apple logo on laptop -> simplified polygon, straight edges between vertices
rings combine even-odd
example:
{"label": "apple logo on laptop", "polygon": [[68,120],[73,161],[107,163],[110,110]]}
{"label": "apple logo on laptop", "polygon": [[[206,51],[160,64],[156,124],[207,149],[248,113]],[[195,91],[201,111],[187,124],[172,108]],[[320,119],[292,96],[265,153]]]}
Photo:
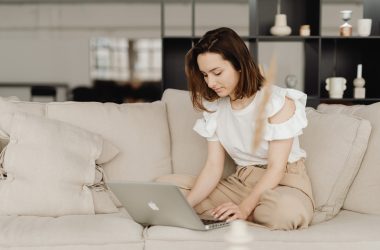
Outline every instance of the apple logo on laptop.
{"label": "apple logo on laptop", "polygon": [[156,203],[152,201],[151,200],[148,204],[148,205],[151,209],[155,211],[159,211],[160,210]]}

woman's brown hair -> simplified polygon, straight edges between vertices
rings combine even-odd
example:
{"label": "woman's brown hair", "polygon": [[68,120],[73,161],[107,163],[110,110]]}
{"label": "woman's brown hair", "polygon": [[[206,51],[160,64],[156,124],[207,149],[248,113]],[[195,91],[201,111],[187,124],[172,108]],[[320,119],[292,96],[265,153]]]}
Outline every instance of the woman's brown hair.
{"label": "woman's brown hair", "polygon": [[247,47],[244,42],[236,32],[229,28],[224,27],[206,32],[204,36],[188,51],[185,57],[185,70],[192,101],[194,107],[198,110],[209,111],[203,106],[202,99],[213,101],[219,98],[219,97],[213,90],[208,87],[198,66],[197,59],[198,55],[208,52],[220,54],[224,60],[228,60],[236,70],[241,71],[240,78],[235,90],[235,95],[236,99],[240,99],[244,97],[249,97],[255,94],[261,88],[264,78],[261,74],[257,66],[254,62]]}

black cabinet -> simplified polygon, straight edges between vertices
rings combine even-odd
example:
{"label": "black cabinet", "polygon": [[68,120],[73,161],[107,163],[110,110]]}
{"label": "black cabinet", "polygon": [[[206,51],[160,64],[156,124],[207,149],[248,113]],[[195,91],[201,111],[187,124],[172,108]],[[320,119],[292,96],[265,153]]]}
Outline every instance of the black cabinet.
{"label": "black cabinet", "polygon": [[[260,63],[257,57],[260,42],[302,42],[304,51],[304,91],[308,96],[308,106],[315,106],[321,103],[366,104],[380,101],[380,15],[380,0],[363,0],[363,18],[371,18],[373,22],[371,36],[367,37],[354,36],[350,37],[326,36],[321,36],[321,0],[281,0],[281,12],[287,14],[287,23],[292,29],[292,33],[285,37],[278,37],[270,35],[269,30],[273,24],[276,11],[277,0],[249,0],[250,24],[248,37],[242,37],[249,43],[249,47],[256,62]],[[164,89],[168,88],[187,89],[187,85],[184,70],[184,56],[191,47],[193,42],[198,37],[191,36],[187,37],[163,37],[163,79]],[[328,93],[325,89],[325,79],[334,76],[340,76],[347,79],[347,88],[342,99],[330,99]],[[357,64],[363,64],[363,77],[366,81],[366,99],[353,99],[353,81],[356,76]],[[311,37],[299,37],[299,27],[304,24],[309,24],[311,28]]]}

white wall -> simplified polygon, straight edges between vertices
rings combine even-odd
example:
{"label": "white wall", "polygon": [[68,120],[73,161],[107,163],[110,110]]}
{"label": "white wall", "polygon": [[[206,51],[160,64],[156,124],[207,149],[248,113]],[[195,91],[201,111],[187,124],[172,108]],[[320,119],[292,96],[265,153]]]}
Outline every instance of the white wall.
{"label": "white wall", "polygon": [[304,89],[304,48],[302,42],[284,42],[280,43],[276,42],[259,42],[258,47],[259,52],[258,57],[259,63],[263,65],[264,70],[268,70],[269,65],[273,56],[277,64],[277,69],[275,81],[275,84],[283,87],[287,87],[285,81],[285,80],[288,75],[292,75],[296,76],[297,84],[294,88],[303,91]]}

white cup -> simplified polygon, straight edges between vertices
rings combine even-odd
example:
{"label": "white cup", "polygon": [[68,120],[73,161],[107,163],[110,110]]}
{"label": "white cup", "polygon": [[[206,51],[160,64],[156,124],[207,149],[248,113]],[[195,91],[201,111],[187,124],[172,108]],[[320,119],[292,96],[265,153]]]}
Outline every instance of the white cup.
{"label": "white cup", "polygon": [[369,36],[371,32],[372,20],[373,19],[358,19],[357,23],[358,27],[358,35],[361,36]]}
{"label": "white cup", "polygon": [[342,77],[330,77],[325,80],[326,84],[325,89],[330,92],[329,93],[330,98],[337,99],[343,98],[343,94],[346,89],[346,79]]}

